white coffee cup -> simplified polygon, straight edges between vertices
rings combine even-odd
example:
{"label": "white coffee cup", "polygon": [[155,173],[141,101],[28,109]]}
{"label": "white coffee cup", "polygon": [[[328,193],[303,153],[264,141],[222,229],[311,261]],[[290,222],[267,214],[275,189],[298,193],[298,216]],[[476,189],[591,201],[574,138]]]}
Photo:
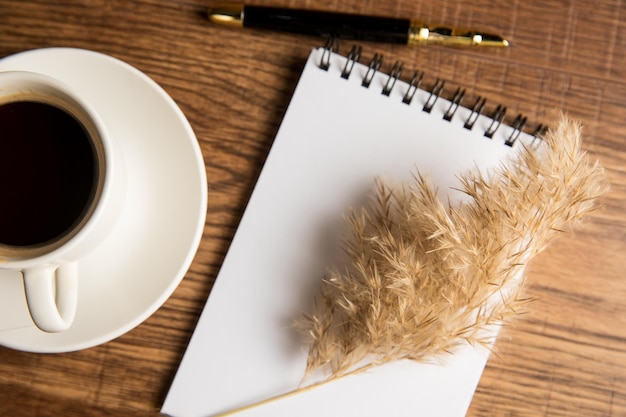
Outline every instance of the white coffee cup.
{"label": "white coffee cup", "polygon": [[[0,210],[0,243],[0,269],[22,272],[27,307],[35,325],[44,332],[60,332],[71,327],[77,309],[80,260],[101,243],[114,226],[122,208],[125,194],[123,156],[95,110],[70,86],[46,75],[25,71],[0,72],[0,117],[5,117],[5,124],[0,123],[0,164],[4,154],[4,170],[0,170],[0,204],[8,208]],[[47,122],[35,122],[45,115],[53,118],[51,134],[35,125],[48,126]],[[21,118],[25,112],[29,115],[23,129],[16,122],[8,130],[6,126]],[[14,138],[30,143],[30,134],[35,145],[30,148],[10,142]],[[41,151],[37,141],[54,150],[48,153]],[[73,138],[67,152],[61,145]],[[74,155],[74,144],[82,150],[81,154]],[[56,119],[60,109],[63,121]]]}

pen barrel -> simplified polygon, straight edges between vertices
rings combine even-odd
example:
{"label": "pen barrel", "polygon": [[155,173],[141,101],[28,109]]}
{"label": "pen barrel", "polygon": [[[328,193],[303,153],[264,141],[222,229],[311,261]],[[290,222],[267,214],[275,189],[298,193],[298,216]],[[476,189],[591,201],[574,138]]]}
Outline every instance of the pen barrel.
{"label": "pen barrel", "polygon": [[244,27],[278,30],[296,33],[357,40],[407,44],[411,21],[407,19],[401,19],[315,11],[249,6],[245,6],[243,13],[243,23]]}

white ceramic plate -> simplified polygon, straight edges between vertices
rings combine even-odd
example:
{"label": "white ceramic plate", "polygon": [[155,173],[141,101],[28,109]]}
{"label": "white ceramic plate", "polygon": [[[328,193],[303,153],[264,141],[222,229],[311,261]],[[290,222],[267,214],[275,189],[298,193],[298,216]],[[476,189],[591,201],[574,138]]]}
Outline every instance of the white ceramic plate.
{"label": "white ceramic plate", "polygon": [[63,352],[88,348],[114,339],[143,322],[163,304],[181,281],[192,261],[202,236],[207,206],[206,172],[197,140],[188,122],[174,101],[153,81],[136,69],[116,59],[96,52],[67,48],[46,48],[20,53],[0,60],[0,71],[15,70],[36,71],[58,79],[75,87],[95,108],[124,152],[127,180],[127,198],[122,216],[106,241],[80,263],[79,300],[75,322],[69,330],[53,334],[41,332],[32,324],[25,305],[21,277],[16,273],[0,272],[0,345],[31,352]]}

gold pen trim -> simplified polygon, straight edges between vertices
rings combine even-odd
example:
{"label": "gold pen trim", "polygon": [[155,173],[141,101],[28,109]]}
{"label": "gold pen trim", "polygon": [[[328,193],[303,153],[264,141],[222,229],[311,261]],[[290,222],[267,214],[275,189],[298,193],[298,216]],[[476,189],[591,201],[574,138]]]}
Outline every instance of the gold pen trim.
{"label": "gold pen trim", "polygon": [[509,47],[509,42],[498,35],[479,33],[475,31],[462,29],[428,25],[421,21],[411,20],[407,45],[424,45],[437,44],[449,46],[484,46]]}
{"label": "gold pen trim", "polygon": [[224,26],[236,28],[243,28],[244,12],[244,5],[228,4],[224,4],[208,9],[208,17],[211,22]]}

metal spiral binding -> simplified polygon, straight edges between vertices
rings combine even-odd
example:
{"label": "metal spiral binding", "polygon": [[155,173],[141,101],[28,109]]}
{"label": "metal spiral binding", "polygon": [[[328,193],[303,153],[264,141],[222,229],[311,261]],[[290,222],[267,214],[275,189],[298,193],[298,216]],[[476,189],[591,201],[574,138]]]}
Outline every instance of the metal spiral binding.
{"label": "metal spiral binding", "polygon": [[362,81],[362,86],[368,88],[369,88],[371,82],[374,76],[381,66],[383,61],[383,56],[377,53],[376,53],[373,58],[370,62],[368,69]]}
{"label": "metal spiral binding", "polygon": [[492,121],[490,125],[486,131],[485,130],[484,136],[491,139],[500,126],[503,120],[507,110],[507,108],[498,104],[491,117]]}
{"label": "metal spiral binding", "polygon": [[536,128],[532,135],[535,139],[539,139],[543,137],[546,133],[549,127],[542,124],[539,124]]}
{"label": "metal spiral binding", "polygon": [[447,121],[451,121],[454,115],[458,109],[463,99],[465,94],[465,90],[458,87],[452,99],[449,107],[443,117]]}
{"label": "metal spiral binding", "polygon": [[409,84],[409,87],[402,100],[404,104],[410,104],[415,94],[419,88],[424,77],[424,73],[416,70]]}
{"label": "metal spiral binding", "polygon": [[324,51],[321,58],[319,66],[323,71],[328,71],[330,64],[330,58],[333,52],[338,49],[338,42],[336,38],[330,37],[332,38],[328,38],[324,47]]}
{"label": "metal spiral binding", "polygon": [[515,143],[527,122],[527,118],[518,113],[512,125],[513,129],[512,133],[509,137],[505,142],[506,145],[511,146]]}
{"label": "metal spiral binding", "polygon": [[486,99],[478,96],[474,104],[471,109],[471,112],[464,124],[464,128],[470,130],[472,129],[475,123],[478,119],[482,112],[486,103]]}
{"label": "metal spiral binding", "polygon": [[396,82],[401,75],[403,68],[403,64],[398,61],[396,61],[390,73],[387,81],[382,91],[383,95],[389,96]]}
{"label": "metal spiral binding", "polygon": [[[484,97],[478,96],[471,107],[466,108],[470,111],[462,126],[471,131],[485,109],[486,101]],[[508,109],[502,105],[498,105],[490,116],[486,116],[491,119],[491,123],[484,132],[485,137],[492,138],[503,123]],[[390,96],[403,71],[403,64],[396,60],[380,93],[386,96]],[[415,71],[402,98],[403,104],[411,104],[415,95],[420,88],[425,74],[420,71]],[[458,87],[450,100],[450,104],[443,115],[443,119],[449,122],[453,120],[466,94],[466,90]],[[349,53],[345,64],[341,72],[341,77],[345,79],[349,78],[361,56],[362,50],[361,46],[353,45]],[[446,82],[437,78],[430,90],[429,95],[422,109],[425,112],[430,113],[441,95]],[[384,57],[380,54],[376,53],[370,61],[366,73],[363,77],[361,85],[368,88],[382,65]],[[506,145],[513,146],[526,126],[528,119],[519,113],[511,124],[512,131],[505,141]],[[329,70],[331,53],[336,51],[338,43],[336,38],[328,38],[319,65],[322,70]],[[548,127],[539,124],[532,135],[536,139],[541,139]]]}
{"label": "metal spiral binding", "polygon": [[533,137],[533,139],[530,144],[531,146],[535,146],[537,141],[541,141],[548,130],[548,126],[542,125],[544,124],[539,124],[535,129],[531,136]]}
{"label": "metal spiral binding", "polygon": [[431,89],[429,97],[424,105],[422,110],[428,113],[430,113],[435,104],[437,100],[440,96],[443,91],[444,86],[446,81],[441,81],[438,77],[435,83]]}
{"label": "metal spiral binding", "polygon": [[353,46],[349,54],[348,54],[346,63],[342,71],[341,77],[345,79],[348,79],[353,69],[355,64],[360,58],[362,50],[361,46],[353,45]]}

